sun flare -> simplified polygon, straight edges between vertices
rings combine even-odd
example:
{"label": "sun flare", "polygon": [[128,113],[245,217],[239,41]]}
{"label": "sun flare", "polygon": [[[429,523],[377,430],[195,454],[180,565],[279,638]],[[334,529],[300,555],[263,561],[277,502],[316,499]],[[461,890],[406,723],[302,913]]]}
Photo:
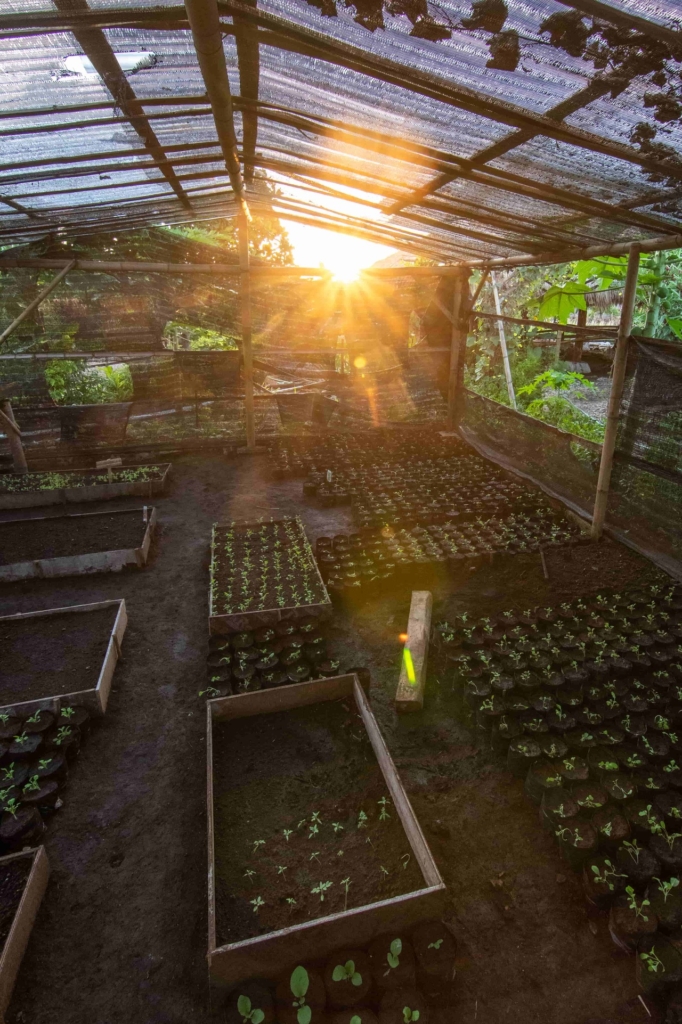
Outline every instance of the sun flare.
{"label": "sun flare", "polygon": [[300,266],[315,267],[321,266],[330,271],[334,279],[343,283],[351,283],[359,277],[362,270],[391,254],[394,250],[386,246],[322,229],[287,222],[283,216],[282,221],[287,229],[294,251],[295,263]]}

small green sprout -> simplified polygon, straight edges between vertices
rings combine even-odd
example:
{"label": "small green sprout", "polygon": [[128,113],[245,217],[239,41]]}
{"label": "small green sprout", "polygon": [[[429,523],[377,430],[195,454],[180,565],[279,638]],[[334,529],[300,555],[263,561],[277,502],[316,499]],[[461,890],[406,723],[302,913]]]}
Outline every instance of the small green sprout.
{"label": "small green sprout", "polygon": [[244,875],[250,882],[253,877],[255,877],[256,873],[253,869],[249,869],[247,868],[244,873]]}
{"label": "small green sprout", "polygon": [[253,854],[257,853],[260,848],[265,845],[265,840],[260,839],[253,841]]}
{"label": "small green sprout", "polygon": [[287,866],[283,865],[278,865],[277,867],[278,875],[284,875],[287,869]]}
{"label": "small green sprout", "polygon": [[320,901],[323,902],[327,891],[332,885],[332,881],[324,881],[326,882],[321,882],[315,887],[311,889],[311,894],[315,894],[320,896]]}
{"label": "small green sprout", "polygon": [[380,821],[384,821],[390,819],[391,815],[387,812],[387,806],[391,802],[384,796],[377,802],[381,807],[379,818]]}
{"label": "small green sprout", "polygon": [[428,949],[432,949],[439,950],[444,940],[441,938],[428,944]]}
{"label": "small green sprout", "polygon": [[293,833],[293,830],[285,829],[283,829],[283,834],[286,841],[289,842],[290,837]]}
{"label": "small green sprout", "polygon": [[41,712],[39,708],[33,715],[32,715],[26,720],[28,723],[35,724],[40,721],[40,716]]}
{"label": "small green sprout", "polygon": [[368,815],[361,809],[358,815],[357,826],[358,830],[359,829],[367,827]]}
{"label": "small green sprout", "polygon": [[312,823],[316,823],[321,824],[322,822],[320,816],[320,812],[316,811],[314,811],[313,813],[312,811],[311,821]]}
{"label": "small green sprout", "polygon": [[295,998],[292,1005],[297,1010],[297,1024],[310,1024],[312,1017],[312,1010],[306,1003],[305,997],[309,987],[309,976],[304,967],[298,966],[292,973],[290,980],[290,987],[292,994]]}
{"label": "small green sprout", "polygon": [[33,775],[27,783],[23,787],[24,792],[28,791],[31,792],[40,790],[40,784],[38,775]]}
{"label": "small green sprout", "polygon": [[237,1007],[238,1011],[242,1017],[243,1024],[262,1024],[265,1018],[264,1010],[257,1008],[252,1008],[251,999],[241,994],[238,999]]}
{"label": "small green sprout", "polygon": [[46,759],[39,759],[38,765],[41,770],[45,770],[50,764],[52,760],[50,757]]}
{"label": "small green sprout", "polygon": [[214,698],[220,695],[220,691],[213,686],[209,686],[204,689],[198,692],[199,697],[207,696],[210,698]]}
{"label": "small green sprout", "polygon": [[353,986],[358,987],[362,985],[362,977],[360,973],[355,970],[355,964],[353,960],[349,960],[344,964],[339,964],[334,967],[332,977],[334,982],[350,981]]}
{"label": "small green sprout", "polygon": [[250,901],[255,913],[257,913],[259,909],[265,905],[265,902],[259,894],[256,898]]}
{"label": "small green sprout", "polygon": [[76,713],[74,707],[66,706],[61,709],[60,713],[60,717],[66,718],[68,719],[72,717]]}
{"label": "small green sprout", "polygon": [[340,832],[344,830],[344,826],[339,822],[332,822],[332,827],[336,835]]}
{"label": "small green sprout", "polygon": [[304,825],[306,824],[308,818],[304,818],[299,821],[296,827],[299,829]]}
{"label": "small green sprout", "polygon": [[644,908],[650,905],[650,901],[647,899],[642,899],[638,904],[635,891],[632,886],[627,886],[625,891],[627,896],[627,900],[629,909],[635,912],[635,916],[638,918],[642,918],[643,921],[648,921],[648,917],[644,914]]}
{"label": "small green sprout", "polygon": [[658,884],[659,889],[661,892],[665,903],[673,890],[679,886],[680,882],[679,878],[675,877],[672,878],[668,881],[663,881],[654,875],[654,879]]}
{"label": "small green sprout", "polygon": [[400,938],[395,938],[390,944],[389,951],[387,954],[387,960],[388,968],[384,973],[384,977],[389,974],[391,969],[396,969],[400,963],[400,956],[402,952],[402,942]]}
{"label": "small green sprout", "polygon": [[314,851],[314,852],[310,854],[309,861],[315,860],[319,863],[321,863],[319,859],[319,852],[321,851]]}
{"label": "small green sprout", "polygon": [[343,879],[339,884],[344,887],[344,911],[348,910],[347,909],[348,893],[351,883],[352,885],[350,877],[346,877],[348,878]]}
{"label": "small green sprout", "polygon": [[417,1010],[413,1010],[406,1006],[403,1009],[403,1018],[404,1024],[410,1024],[410,1022],[417,1022],[420,1017],[420,1012]]}
{"label": "small green sprout", "polygon": [[309,827],[308,839],[312,839],[316,835],[319,833],[319,826],[316,824],[311,824]]}
{"label": "small green sprout", "polygon": [[287,897],[285,901],[289,906],[290,910],[290,912],[292,912],[294,907],[297,905],[297,901],[292,897]]}
{"label": "small green sprout", "polygon": [[390,872],[382,865],[380,865],[380,869],[386,878],[388,876]]}
{"label": "small green sprout", "polygon": [[658,968],[661,967],[661,973],[666,972],[662,962],[655,952],[653,947],[650,953],[640,953],[640,959],[645,962],[648,972],[658,973]]}
{"label": "small green sprout", "polygon": [[404,870],[406,870],[411,858],[410,854],[406,853],[401,856],[402,865]]}

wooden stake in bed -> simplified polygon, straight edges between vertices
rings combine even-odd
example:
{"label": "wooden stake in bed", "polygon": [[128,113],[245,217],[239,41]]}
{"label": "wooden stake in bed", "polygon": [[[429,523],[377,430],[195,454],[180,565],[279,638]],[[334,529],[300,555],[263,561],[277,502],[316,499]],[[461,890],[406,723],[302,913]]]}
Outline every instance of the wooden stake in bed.
{"label": "wooden stake in bed", "polygon": [[601,536],[606,514],[615,445],[626,371],[629,336],[631,332],[636,294],[640,255],[640,247],[636,244],[630,245],[622,308],[612,370],[612,384],[608,407],[606,425],[601,457],[591,532],[592,538],[596,540]]}
{"label": "wooden stake in bed", "polygon": [[432,608],[432,594],[427,591],[413,591],[400,675],[395,700],[396,710],[400,712],[419,711],[423,709]]}

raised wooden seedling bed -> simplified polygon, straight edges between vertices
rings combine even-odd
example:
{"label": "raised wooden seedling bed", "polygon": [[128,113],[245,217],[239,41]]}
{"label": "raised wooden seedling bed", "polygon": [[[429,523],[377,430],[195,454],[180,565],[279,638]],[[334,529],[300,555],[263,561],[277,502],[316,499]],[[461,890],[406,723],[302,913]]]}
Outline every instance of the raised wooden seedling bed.
{"label": "raised wooden seedling bed", "polygon": [[[356,674],[352,674],[209,701],[207,707],[209,947],[208,956],[211,983],[228,987],[253,976],[273,978],[307,960],[321,958],[339,947],[358,947],[393,928],[400,929],[439,915],[446,890]],[[279,872],[290,862],[290,875]]]}
{"label": "raised wooden seedling bed", "polygon": [[[46,851],[42,846],[36,849],[8,855],[0,858],[0,898],[3,915],[7,914],[9,920],[0,934],[1,947],[0,958],[0,1020],[4,1021],[18,972],[42,898],[46,888],[50,869]],[[16,907],[12,913],[12,904]]]}
{"label": "raised wooden seedling bed", "polygon": [[272,626],[282,620],[295,620],[312,616],[326,617],[331,614],[331,602],[300,519],[294,518],[255,522],[236,521],[225,524],[214,524],[212,534],[209,604],[209,633],[226,634],[250,631]]}
{"label": "raised wooden seedling bed", "polygon": [[[16,614],[0,617],[0,656],[3,683],[1,712],[12,713],[23,718],[42,708],[57,712],[63,704],[83,706],[96,716],[105,712],[127,622],[125,601],[120,599]],[[60,676],[75,689],[68,689],[58,681]],[[17,665],[13,665],[14,650],[18,652]]]}
{"label": "raised wooden seedling bed", "polygon": [[15,509],[56,504],[106,500],[119,497],[135,495],[149,498],[164,492],[171,467],[168,463],[162,465],[130,466],[114,470],[79,469],[62,472],[36,472],[24,474],[0,474],[0,509]]}
{"label": "raised wooden seedling bed", "polygon": [[0,524],[0,582],[12,582],[36,578],[52,578],[93,573],[120,571],[126,566],[143,568],[146,564],[157,519],[156,509],[152,506],[136,509],[7,521]]}

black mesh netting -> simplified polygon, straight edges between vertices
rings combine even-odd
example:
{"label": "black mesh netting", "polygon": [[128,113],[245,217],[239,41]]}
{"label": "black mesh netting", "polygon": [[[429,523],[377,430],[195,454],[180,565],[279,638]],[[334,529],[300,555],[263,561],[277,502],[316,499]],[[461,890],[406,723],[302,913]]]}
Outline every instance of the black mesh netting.
{"label": "black mesh netting", "polygon": [[638,546],[654,549],[679,567],[682,555],[682,345],[649,339],[633,339],[629,348],[626,387],[618,434],[607,520]]}

